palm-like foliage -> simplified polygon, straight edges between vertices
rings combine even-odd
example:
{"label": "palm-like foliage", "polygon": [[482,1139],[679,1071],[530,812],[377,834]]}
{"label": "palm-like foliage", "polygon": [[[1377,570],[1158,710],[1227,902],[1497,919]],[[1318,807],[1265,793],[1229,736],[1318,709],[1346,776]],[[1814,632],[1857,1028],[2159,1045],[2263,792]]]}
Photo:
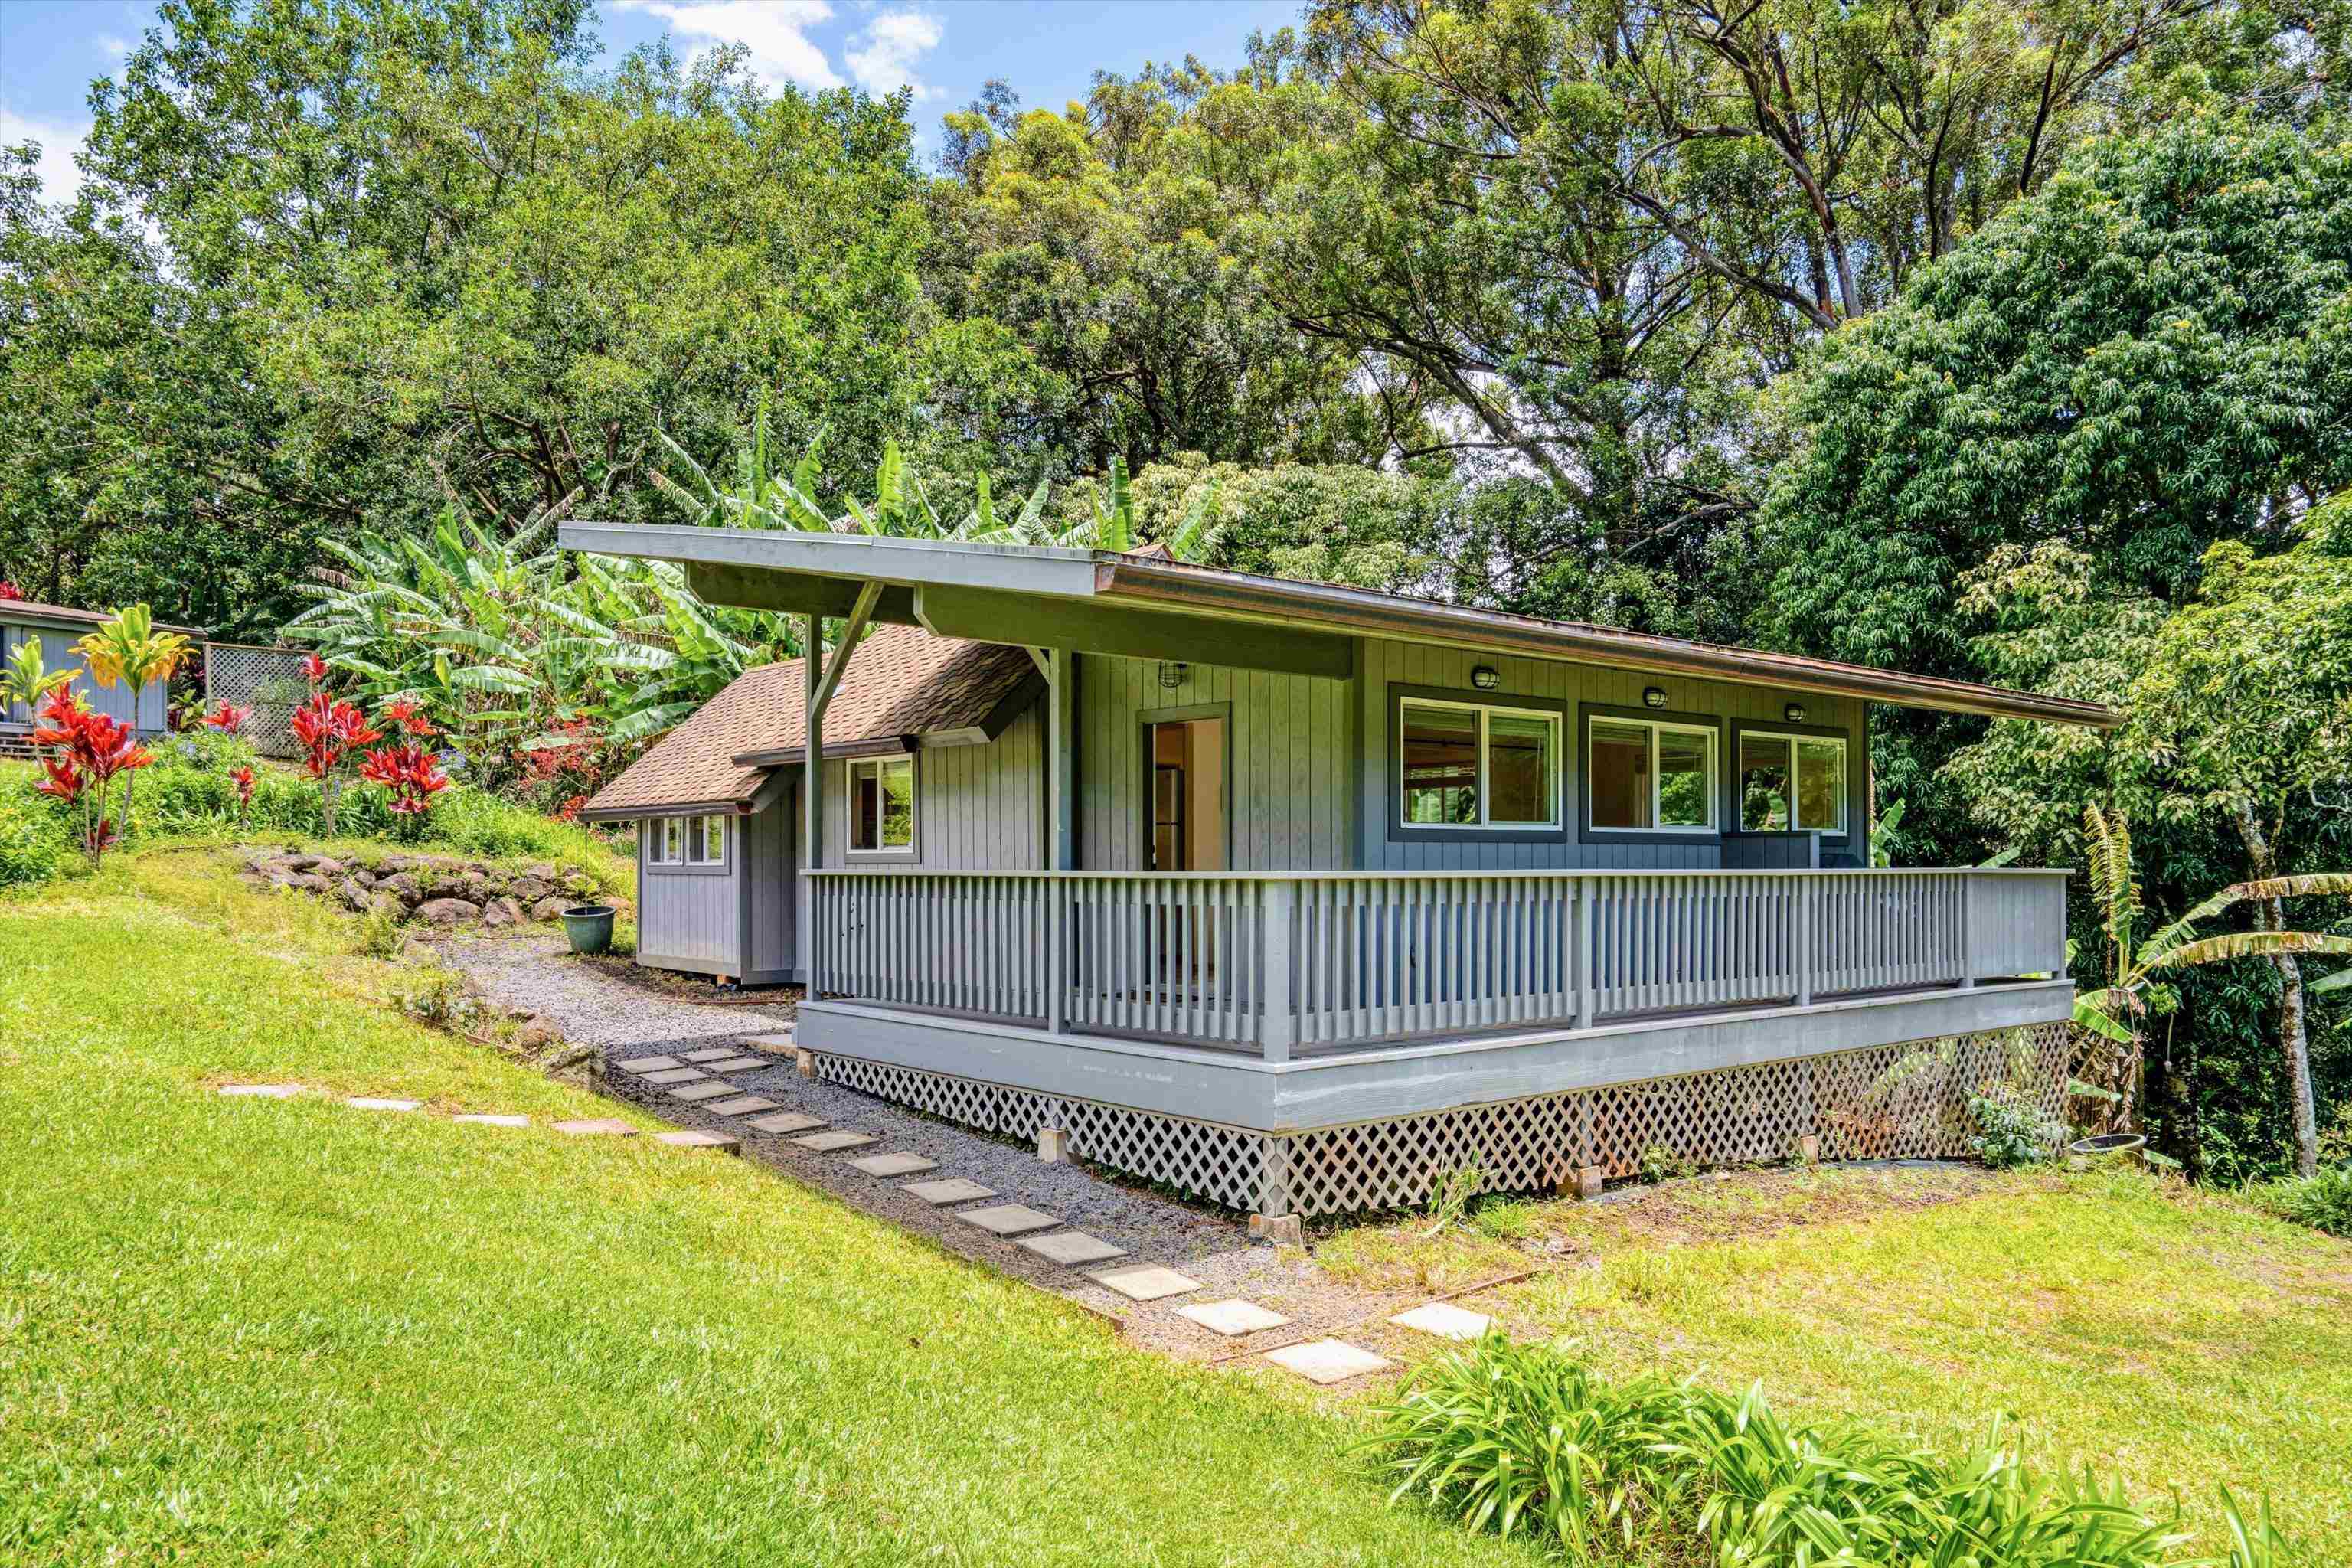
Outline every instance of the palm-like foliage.
{"label": "palm-like foliage", "polygon": [[49,671],[46,667],[42,643],[37,637],[27,637],[12,650],[5,666],[0,666],[0,713],[14,702],[37,710],[51,691],[70,682],[74,675],[70,669]]}
{"label": "palm-like foliage", "polygon": [[[2135,1121],[2147,1019],[2174,1012],[2180,998],[2167,975],[2199,965],[2282,954],[2352,956],[2352,937],[2295,931],[2258,930],[2198,937],[2199,926],[2242,902],[2315,896],[2352,896],[2352,874],[2316,874],[2243,882],[2228,886],[2143,939],[2137,934],[2143,909],[2136,879],[2128,819],[2092,803],[2084,811],[2091,886],[2106,941],[2106,984],[2077,995],[2073,1020],[2080,1028],[2109,1046],[2100,1065],[2085,1070],[2092,1082],[2114,1096],[2112,1120],[2116,1131],[2130,1127]],[[2352,984],[2352,968],[2318,980],[2310,989],[2319,993]]]}

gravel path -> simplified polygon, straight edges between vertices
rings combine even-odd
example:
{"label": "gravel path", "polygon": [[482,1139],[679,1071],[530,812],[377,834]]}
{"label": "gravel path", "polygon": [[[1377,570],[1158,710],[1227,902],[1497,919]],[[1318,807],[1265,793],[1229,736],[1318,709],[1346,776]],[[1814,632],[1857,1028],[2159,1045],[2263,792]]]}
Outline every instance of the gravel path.
{"label": "gravel path", "polygon": [[[1336,1285],[1299,1254],[1249,1241],[1245,1226],[1217,1213],[1117,1184],[1076,1164],[1040,1163],[1032,1149],[928,1118],[845,1088],[803,1078],[786,1056],[766,1068],[727,1074],[725,1081],[845,1130],[877,1134],[882,1142],[839,1154],[820,1154],[695,1108],[616,1068],[622,1059],[729,1046],[792,1026],[791,1000],[705,1003],[571,958],[559,937],[530,932],[493,937],[453,937],[436,944],[443,962],[467,974],[495,1003],[543,1015],[571,1043],[595,1045],[605,1059],[604,1092],[646,1108],[673,1125],[732,1132],[743,1138],[745,1155],[945,1247],[1120,1321],[1129,1338],[1173,1355],[1204,1360],[1314,1338],[1421,1303],[1423,1295],[1389,1296]],[[952,1216],[982,1202],[936,1208],[899,1190],[903,1180],[972,1179],[1000,1194],[985,1204],[1024,1203],[1130,1253],[1097,1268],[1149,1263],[1167,1265],[1202,1283],[1202,1290],[1144,1304]],[[1176,1314],[1175,1306],[1243,1297],[1289,1317],[1289,1325],[1243,1337],[1221,1337]],[[900,1150],[924,1154],[941,1166],[914,1178],[872,1178],[848,1165],[849,1159]]]}

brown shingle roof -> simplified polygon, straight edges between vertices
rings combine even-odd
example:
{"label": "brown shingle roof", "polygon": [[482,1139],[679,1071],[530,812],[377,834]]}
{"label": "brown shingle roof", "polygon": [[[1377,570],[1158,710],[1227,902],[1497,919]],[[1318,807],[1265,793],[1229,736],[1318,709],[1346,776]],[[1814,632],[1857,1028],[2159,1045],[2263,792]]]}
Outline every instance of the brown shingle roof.
{"label": "brown shingle roof", "polygon": [[[606,819],[698,807],[727,808],[750,803],[773,766],[799,760],[785,753],[804,745],[803,661],[792,660],[747,670],[597,793],[582,812],[590,818]],[[825,715],[825,751],[836,756],[894,742],[898,738],[985,727],[1034,676],[1034,664],[1023,648],[939,637],[915,626],[880,626],[859,643]]]}

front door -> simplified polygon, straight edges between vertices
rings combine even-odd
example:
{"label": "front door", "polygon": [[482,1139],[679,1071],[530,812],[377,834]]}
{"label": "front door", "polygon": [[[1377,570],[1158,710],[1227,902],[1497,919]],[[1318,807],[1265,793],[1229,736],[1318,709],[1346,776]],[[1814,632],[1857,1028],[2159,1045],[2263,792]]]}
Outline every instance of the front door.
{"label": "front door", "polygon": [[1153,722],[1147,727],[1150,773],[1148,868],[1154,870],[1212,871],[1230,868],[1226,721],[1221,717]]}

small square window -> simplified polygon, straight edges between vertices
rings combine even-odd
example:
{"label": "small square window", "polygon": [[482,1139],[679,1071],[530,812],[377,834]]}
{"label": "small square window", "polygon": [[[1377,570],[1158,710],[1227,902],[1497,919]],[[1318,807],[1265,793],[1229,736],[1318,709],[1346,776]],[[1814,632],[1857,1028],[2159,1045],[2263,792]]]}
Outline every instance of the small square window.
{"label": "small square window", "polygon": [[1847,752],[1844,738],[1743,732],[1739,747],[1740,817],[1742,829],[1752,832],[1799,830],[1842,834],[1846,830]]}
{"label": "small square window", "polygon": [[907,756],[853,761],[849,765],[849,849],[856,853],[908,853],[914,848],[915,817],[915,780],[913,758]]}
{"label": "small square window", "polygon": [[1694,726],[1598,718],[1591,723],[1588,738],[1589,826],[1605,830],[1708,831],[1716,825],[1716,731]]}

